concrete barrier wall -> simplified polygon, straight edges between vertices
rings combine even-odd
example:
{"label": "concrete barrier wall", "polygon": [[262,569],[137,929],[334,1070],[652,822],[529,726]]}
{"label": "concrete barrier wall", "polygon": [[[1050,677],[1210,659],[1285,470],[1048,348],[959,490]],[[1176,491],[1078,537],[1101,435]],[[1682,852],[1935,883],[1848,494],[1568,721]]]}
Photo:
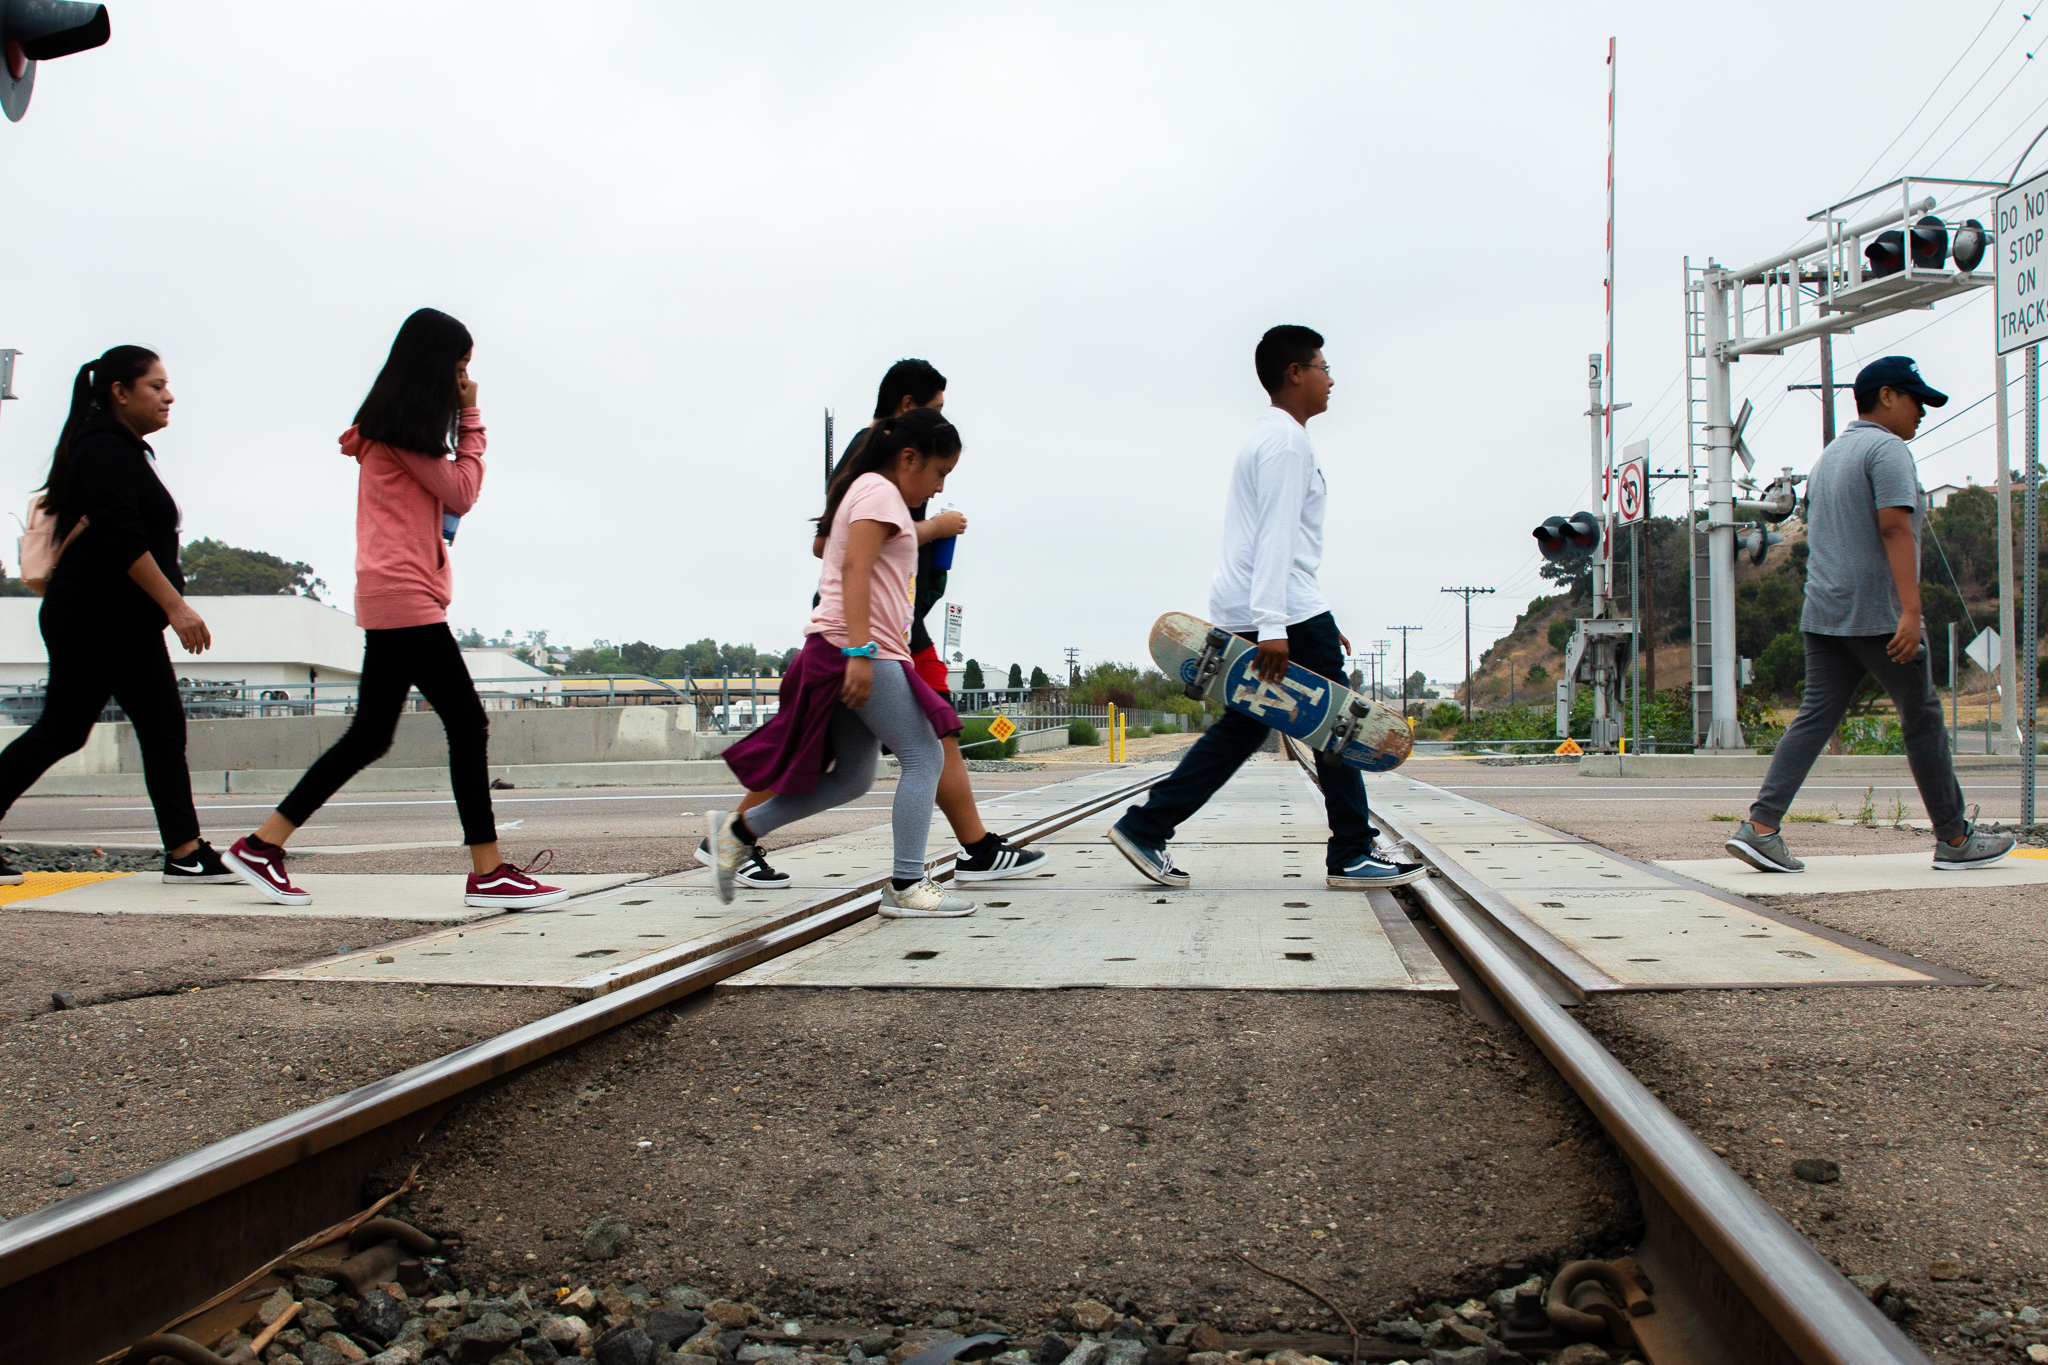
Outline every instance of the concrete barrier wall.
{"label": "concrete barrier wall", "polygon": [[[490,761],[493,766],[692,761],[714,758],[739,736],[696,732],[694,706],[577,707],[490,712]],[[195,771],[304,770],[345,733],[351,718],[343,714],[290,717],[196,720],[187,724],[188,765]],[[131,722],[96,725],[84,749],[52,768],[51,775],[141,774],[141,758]],[[445,768],[447,749],[441,719],[430,712],[403,714],[391,750],[373,766],[389,768]],[[0,747],[22,733],[24,726],[0,726]]]}

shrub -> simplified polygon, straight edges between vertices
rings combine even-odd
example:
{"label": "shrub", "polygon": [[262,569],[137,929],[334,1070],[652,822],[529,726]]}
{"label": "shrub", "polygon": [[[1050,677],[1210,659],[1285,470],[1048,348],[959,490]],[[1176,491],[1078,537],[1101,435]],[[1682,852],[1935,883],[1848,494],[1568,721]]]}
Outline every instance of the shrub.
{"label": "shrub", "polygon": [[1091,722],[1084,719],[1074,719],[1069,722],[1068,733],[1069,744],[1074,746],[1091,747],[1099,745],[1101,741],[1098,732]]}
{"label": "shrub", "polygon": [[1413,731],[1413,738],[1418,741],[1435,740],[1442,738],[1442,731],[1423,725],[1417,725]]}
{"label": "shrub", "polygon": [[1575,620],[1567,615],[1551,621],[1547,629],[1547,639],[1552,649],[1562,654],[1567,650],[1576,625]]}
{"label": "shrub", "polygon": [[1442,730],[1456,728],[1464,723],[1464,715],[1461,707],[1449,702],[1441,702],[1428,712],[1422,723],[1433,729]]}
{"label": "shrub", "polygon": [[989,728],[995,717],[987,715],[963,717],[963,729],[959,736],[964,757],[972,759],[1008,759],[1016,754],[1020,739],[1014,734],[1006,741],[990,742]]}
{"label": "shrub", "polygon": [[1177,734],[1181,733],[1181,726],[1173,723],[1159,723],[1151,726],[1150,731],[1154,736]]}

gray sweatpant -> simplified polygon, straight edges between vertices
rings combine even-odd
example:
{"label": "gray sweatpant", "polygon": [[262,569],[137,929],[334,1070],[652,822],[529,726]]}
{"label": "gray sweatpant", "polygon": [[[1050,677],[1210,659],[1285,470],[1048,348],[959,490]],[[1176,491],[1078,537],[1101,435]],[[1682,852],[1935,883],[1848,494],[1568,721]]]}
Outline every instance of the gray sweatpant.
{"label": "gray sweatpant", "polygon": [[1761,790],[1751,809],[1752,820],[1779,826],[1814,763],[1845,716],[1866,673],[1881,684],[1899,712],[1909,766],[1937,838],[1951,839],[1965,833],[1964,801],[1949,758],[1940,702],[1933,684],[1929,659],[1897,664],[1884,652],[1890,636],[1850,637],[1805,633],[1805,691],[1800,711],[1779,742]]}
{"label": "gray sweatpant", "polygon": [[900,779],[893,799],[894,877],[899,880],[921,879],[926,873],[926,846],[944,751],[927,714],[913,693],[906,665],[897,660],[876,659],[873,668],[873,684],[867,704],[857,710],[838,706],[829,725],[834,763],[813,792],[799,796],[777,796],[745,814],[747,825],[757,836],[859,798],[873,786],[881,744],[886,743],[902,765]]}

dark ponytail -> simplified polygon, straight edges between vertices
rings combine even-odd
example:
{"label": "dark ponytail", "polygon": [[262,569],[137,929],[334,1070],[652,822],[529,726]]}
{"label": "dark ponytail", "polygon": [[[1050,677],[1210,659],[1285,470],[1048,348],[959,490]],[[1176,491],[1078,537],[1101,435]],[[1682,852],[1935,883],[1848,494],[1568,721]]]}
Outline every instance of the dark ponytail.
{"label": "dark ponytail", "polygon": [[866,473],[884,473],[894,466],[899,455],[907,448],[926,458],[950,458],[962,452],[962,440],[956,428],[934,408],[920,407],[883,420],[870,429],[856,454],[842,462],[829,485],[824,511],[817,520],[818,535],[829,535],[838,507],[853,482]]}
{"label": "dark ponytail", "polygon": [[111,416],[113,384],[133,387],[159,360],[158,354],[141,346],[123,345],[111,348],[100,357],[81,366],[75,378],[69,410],[55,447],[48,478],[38,491],[45,493],[45,502],[62,521],[66,510],[57,501],[63,494],[74,442],[93,418]]}

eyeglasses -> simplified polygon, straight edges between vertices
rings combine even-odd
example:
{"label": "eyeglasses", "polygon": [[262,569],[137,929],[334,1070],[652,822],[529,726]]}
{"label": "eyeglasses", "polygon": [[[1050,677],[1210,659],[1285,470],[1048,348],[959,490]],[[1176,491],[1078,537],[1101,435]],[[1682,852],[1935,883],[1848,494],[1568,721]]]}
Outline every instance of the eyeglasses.
{"label": "eyeglasses", "polygon": [[1303,363],[1305,368],[1317,369],[1322,371],[1327,375],[1331,373],[1330,366],[1326,363]]}

